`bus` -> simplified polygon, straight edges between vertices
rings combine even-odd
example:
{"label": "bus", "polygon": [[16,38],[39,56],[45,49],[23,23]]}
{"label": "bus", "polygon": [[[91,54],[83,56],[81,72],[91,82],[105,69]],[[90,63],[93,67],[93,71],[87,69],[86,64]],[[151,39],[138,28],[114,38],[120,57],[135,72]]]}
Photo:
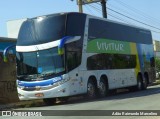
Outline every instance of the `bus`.
{"label": "bus", "polygon": [[71,96],[85,94],[91,99],[97,97],[105,97],[108,93],[111,90],[123,88],[130,88],[136,90],[145,90],[149,84],[155,80],[155,66],[154,55],[151,32],[146,29],[120,23],[106,19],[93,16],[82,13],[70,12],[72,13],[60,13],[36,17],[24,21],[20,29],[16,46],[17,78],[17,88],[20,101],[21,100],[43,99],[46,104],[51,104],[55,103],[56,99],[66,99]]}

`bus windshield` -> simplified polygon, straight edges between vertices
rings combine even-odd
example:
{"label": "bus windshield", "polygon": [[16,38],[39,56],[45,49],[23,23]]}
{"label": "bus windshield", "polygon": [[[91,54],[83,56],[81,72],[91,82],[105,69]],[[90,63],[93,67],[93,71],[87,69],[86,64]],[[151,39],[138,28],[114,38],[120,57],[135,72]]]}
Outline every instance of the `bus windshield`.
{"label": "bus windshield", "polygon": [[58,49],[59,48],[55,47],[50,49],[37,51],[35,52],[17,52],[16,56],[17,62],[17,74],[18,79],[29,80],[37,80],[39,78],[44,78],[51,75],[55,75],[64,71],[65,71],[64,64],[64,55],[58,55]]}

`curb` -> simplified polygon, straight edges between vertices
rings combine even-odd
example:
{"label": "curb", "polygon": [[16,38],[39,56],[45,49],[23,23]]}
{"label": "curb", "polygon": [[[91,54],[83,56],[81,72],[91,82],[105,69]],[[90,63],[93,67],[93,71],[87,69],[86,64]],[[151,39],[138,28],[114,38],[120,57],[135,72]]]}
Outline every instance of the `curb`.
{"label": "curb", "polygon": [[36,107],[44,105],[43,100],[35,100],[33,101],[24,101],[13,103],[6,104],[2,104],[2,106],[0,103],[0,110],[11,110],[17,108],[24,108],[36,106]]}
{"label": "curb", "polygon": [[160,84],[160,80],[156,80],[156,81],[149,85],[149,86],[153,86],[158,85]]}
{"label": "curb", "polygon": [[2,105],[0,105],[0,111],[10,109],[16,107],[16,104],[5,104],[7,105],[4,104]]}
{"label": "curb", "polygon": [[[43,101],[44,100],[33,100],[31,101],[21,101],[13,103],[4,104],[0,104],[0,111],[3,110],[11,110],[17,108],[22,108],[37,107],[44,106],[45,105]],[[153,86],[158,85],[160,84],[160,80],[156,80],[156,81],[149,85],[149,86]],[[77,98],[77,97],[74,98],[73,96],[73,100]]]}

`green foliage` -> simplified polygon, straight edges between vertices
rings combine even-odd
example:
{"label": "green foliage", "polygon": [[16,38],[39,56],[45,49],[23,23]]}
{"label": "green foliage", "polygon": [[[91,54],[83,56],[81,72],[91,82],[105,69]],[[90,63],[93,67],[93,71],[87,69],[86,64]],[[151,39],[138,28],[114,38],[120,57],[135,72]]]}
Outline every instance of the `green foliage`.
{"label": "green foliage", "polygon": [[160,58],[156,58],[155,61],[156,68],[159,72],[160,70]]}

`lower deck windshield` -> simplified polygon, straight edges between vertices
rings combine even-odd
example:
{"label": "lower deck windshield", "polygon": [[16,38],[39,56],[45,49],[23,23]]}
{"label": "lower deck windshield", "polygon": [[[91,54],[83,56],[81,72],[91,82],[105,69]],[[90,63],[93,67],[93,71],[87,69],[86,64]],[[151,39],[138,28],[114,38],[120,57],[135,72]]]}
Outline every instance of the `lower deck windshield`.
{"label": "lower deck windshield", "polygon": [[64,71],[65,70],[64,65],[64,55],[58,55],[58,48],[56,47],[54,48],[49,49],[45,50],[42,50],[34,52],[17,52],[16,56],[17,64],[17,78],[20,80],[38,80],[36,79],[41,78],[45,79],[45,77],[53,75],[55,75]]}

